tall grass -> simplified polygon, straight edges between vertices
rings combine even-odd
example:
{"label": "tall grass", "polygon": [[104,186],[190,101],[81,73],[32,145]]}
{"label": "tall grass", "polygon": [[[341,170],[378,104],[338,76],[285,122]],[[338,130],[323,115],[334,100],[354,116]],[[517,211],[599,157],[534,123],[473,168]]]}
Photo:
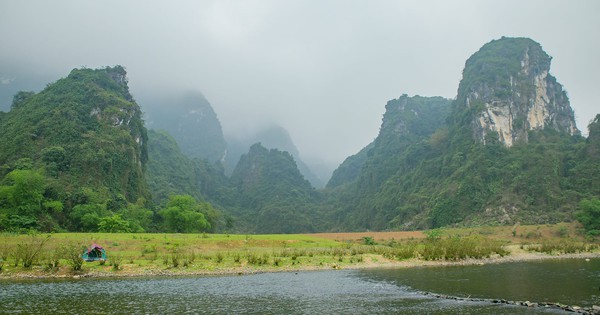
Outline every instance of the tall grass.
{"label": "tall grass", "polygon": [[535,252],[539,252],[549,254],[570,254],[575,253],[588,252],[598,248],[598,244],[591,244],[564,239],[558,240],[546,240],[539,243],[533,244],[529,244],[522,247],[529,251]]}
{"label": "tall grass", "polygon": [[442,260],[453,261],[471,258],[475,259],[488,258],[494,255],[504,256],[510,254],[503,246],[502,242],[488,239],[476,236],[469,236],[467,237],[454,237],[433,239],[429,238],[427,240],[402,242],[386,250],[381,250],[384,257],[393,258],[400,260],[415,258],[426,260]]}
{"label": "tall grass", "polygon": [[[110,258],[108,262],[116,272],[126,266],[127,270],[135,270],[135,265],[149,269],[178,268],[192,268],[196,270],[211,270],[237,268],[244,266],[264,269],[268,266],[295,268],[299,266],[339,266],[360,262],[381,260],[381,257],[392,260],[416,259],[453,261],[470,258],[481,258],[508,255],[505,244],[494,235],[486,235],[487,230],[460,230],[452,235],[463,235],[448,237],[449,232],[437,230],[424,239],[375,240],[371,238],[358,238],[353,241],[333,241],[298,235],[235,235],[139,234],[73,233],[53,234],[51,238],[39,235],[32,238],[26,235],[0,234],[0,271],[17,272],[36,264],[44,267],[36,270],[55,271],[64,270],[77,271],[84,267],[92,272],[96,270],[107,271],[102,264],[80,262],[83,244],[95,242],[104,246]],[[550,241],[534,240],[537,244],[526,245],[528,250],[549,253],[572,253],[595,249],[596,245],[578,243],[554,233],[557,237]],[[21,267],[8,268],[9,262]],[[68,244],[76,244],[69,250],[65,250]],[[510,239],[510,228],[505,235]]]}

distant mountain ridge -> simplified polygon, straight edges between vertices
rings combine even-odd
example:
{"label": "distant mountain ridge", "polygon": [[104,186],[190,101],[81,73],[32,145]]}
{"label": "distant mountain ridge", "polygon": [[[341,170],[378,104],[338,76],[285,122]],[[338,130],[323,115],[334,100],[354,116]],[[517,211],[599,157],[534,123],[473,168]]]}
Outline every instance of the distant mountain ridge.
{"label": "distant mountain ridge", "polygon": [[220,122],[215,112],[210,104],[202,94],[197,92],[185,92],[182,96],[164,97],[156,97],[147,103],[143,105],[146,115],[146,124],[148,128],[166,130],[173,136],[178,143],[183,153],[192,158],[196,158],[205,159],[211,162],[222,161],[225,157],[227,146]]}
{"label": "distant mountain ridge", "polygon": [[260,144],[254,144],[247,153],[242,156],[231,176],[232,185],[237,188],[239,196],[236,213],[232,214],[240,220],[239,224],[243,230],[264,233],[295,233],[316,231],[320,224],[315,208],[318,195],[312,186],[300,173],[292,156],[287,152],[274,149],[268,149]]}
{"label": "distant mountain ridge", "polygon": [[[153,111],[148,117],[164,117],[164,126],[183,133],[179,140],[167,130],[146,130],[140,108],[129,92],[126,70],[120,66],[97,69],[74,69],[67,77],[50,84],[41,93],[20,92],[15,95],[9,112],[0,112],[0,229],[15,231],[34,229],[49,231],[97,231],[109,224],[131,231],[152,230],[177,225],[178,213],[204,219],[190,224],[210,223],[210,231],[249,233],[298,233],[324,231],[395,230],[490,224],[540,224],[573,220],[580,200],[600,196],[600,114],[589,124],[589,138],[582,137],[574,122],[574,114],[564,89],[550,73],[550,56],[532,39],[504,37],[486,44],[467,60],[456,99],[403,95],[386,103],[379,134],[375,140],[340,165],[324,189],[317,190],[309,181],[289,134],[280,126],[257,134],[265,143],[232,143],[227,151],[220,124],[213,109],[204,98],[196,95],[169,109]],[[226,163],[228,154],[237,155],[234,165]],[[155,127],[161,125],[152,119],[147,125]],[[232,167],[230,177],[226,175],[226,167]]]}
{"label": "distant mountain ridge", "polygon": [[300,158],[300,153],[293,141],[287,130],[280,126],[276,125],[272,125],[261,129],[253,134],[241,139],[235,138],[231,138],[227,139],[228,145],[227,155],[225,159],[225,167],[232,171],[242,154],[246,153],[252,145],[259,143],[263,146],[270,149],[276,149],[289,152],[296,162],[298,168],[304,177],[316,188],[321,188],[325,186],[325,181],[313,173],[309,166]]}

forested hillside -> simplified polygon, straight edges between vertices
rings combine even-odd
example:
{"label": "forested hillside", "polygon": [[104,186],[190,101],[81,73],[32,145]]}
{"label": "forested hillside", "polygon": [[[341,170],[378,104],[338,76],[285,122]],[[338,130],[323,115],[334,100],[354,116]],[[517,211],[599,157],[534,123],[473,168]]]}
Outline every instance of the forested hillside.
{"label": "forested hillside", "polygon": [[[432,128],[420,133],[421,139],[394,130],[405,130],[410,121],[407,117],[394,115],[394,108],[388,104],[379,136],[365,154],[364,150],[341,166],[328,186],[334,188],[344,182],[339,179],[352,162],[355,173],[358,166],[362,165],[358,174],[344,177],[352,182],[329,192],[329,203],[338,227],[356,229],[407,229],[436,227],[457,224],[501,224],[558,222],[572,219],[580,199],[590,196],[591,190],[597,190],[598,184],[592,173],[597,173],[599,165],[589,152],[593,150],[594,135],[586,141],[575,127],[573,112],[562,86],[549,74],[550,58],[535,41],[522,38],[502,38],[485,45],[467,61],[456,100],[452,101],[444,118],[448,125],[427,123],[431,116],[415,115],[414,126],[428,126]],[[400,100],[413,100],[403,96]]]}
{"label": "forested hillside", "polygon": [[163,209],[151,210],[150,197],[145,178],[145,171],[148,158],[147,144],[148,140],[140,109],[129,92],[126,73],[123,67],[116,66],[99,69],[74,69],[67,77],[50,84],[40,93],[22,92],[15,95],[10,112],[0,114],[0,230],[16,231],[32,229],[46,231],[149,231],[154,230],[179,231],[176,222],[185,227],[185,231],[211,230],[218,215],[209,204],[200,202],[188,196],[171,196]]}
{"label": "forested hillside", "polygon": [[[0,112],[0,230],[5,231],[150,231],[185,232],[217,231],[247,233],[299,233],[303,232],[417,229],[459,225],[552,223],[590,216],[589,212],[577,215],[580,205],[600,196],[600,114],[589,125],[589,136],[584,139],[576,127],[569,99],[561,84],[550,72],[551,57],[534,40],[523,38],[503,38],[487,43],[467,60],[455,99],[403,95],[387,103],[378,136],[355,155],[347,158],[334,173],[325,189],[316,190],[299,169],[298,152],[284,129],[272,131],[262,137],[273,142],[268,145],[257,143],[233,155],[240,157],[229,177],[223,159],[225,153],[221,127],[211,106],[195,98],[170,112],[166,109],[154,111],[153,126],[164,126],[174,130],[146,130],[140,108],[130,94],[125,69],[119,66],[100,69],[75,69],[65,78],[50,84],[41,92],[20,92],[14,96],[10,112]],[[270,146],[287,146],[288,153]]]}
{"label": "forested hillside", "polygon": [[267,149],[260,144],[255,144],[250,149],[248,153],[242,156],[231,177],[231,183],[237,189],[239,196],[232,213],[237,219],[236,225],[243,231],[266,233],[292,233],[317,231],[322,224],[315,210],[318,198],[318,193],[300,173],[293,158],[289,153],[275,149]]}
{"label": "forested hillside", "polygon": [[242,155],[248,152],[249,148],[256,143],[260,143],[265,147],[271,149],[276,149],[290,153],[294,159],[301,174],[316,188],[320,188],[324,187],[326,180],[322,179],[313,172],[300,158],[300,154],[287,130],[280,126],[273,125],[269,127],[262,129],[257,132],[242,138],[229,138],[227,142],[228,146],[227,154],[225,160],[226,173],[230,174],[238,163]]}

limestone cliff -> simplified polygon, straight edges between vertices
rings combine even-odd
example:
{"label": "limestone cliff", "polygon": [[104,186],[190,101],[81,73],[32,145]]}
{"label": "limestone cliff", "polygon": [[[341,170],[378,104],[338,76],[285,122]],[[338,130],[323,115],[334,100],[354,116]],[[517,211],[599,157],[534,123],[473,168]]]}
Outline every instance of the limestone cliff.
{"label": "limestone cliff", "polygon": [[517,143],[529,143],[528,132],[532,130],[552,129],[561,133],[575,135],[580,133],[575,124],[574,114],[565,91],[549,72],[551,59],[537,42],[526,38],[504,38],[489,42],[467,60],[463,74],[463,78],[459,86],[456,106],[459,111],[467,111],[472,127],[473,137],[483,143],[497,139],[506,146],[510,147]]}
{"label": "limestone cliff", "polygon": [[0,123],[0,165],[4,165],[0,175],[18,167],[18,160],[27,160],[33,169],[44,169],[45,176],[52,179],[51,188],[53,194],[62,198],[61,202],[70,205],[76,205],[80,200],[68,200],[85,189],[99,192],[110,198],[123,198],[133,203],[141,197],[147,198],[148,194],[144,178],[145,165],[147,160],[147,136],[140,108],[129,92],[127,81],[127,73],[122,66],[97,69],[74,69],[67,77],[50,84],[39,93],[21,92],[16,95],[11,110]]}

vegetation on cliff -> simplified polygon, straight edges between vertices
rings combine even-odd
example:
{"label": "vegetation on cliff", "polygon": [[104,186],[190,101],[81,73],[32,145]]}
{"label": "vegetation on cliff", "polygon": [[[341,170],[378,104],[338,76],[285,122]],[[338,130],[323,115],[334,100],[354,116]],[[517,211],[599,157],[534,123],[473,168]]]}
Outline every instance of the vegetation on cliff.
{"label": "vegetation on cliff", "polygon": [[[535,41],[521,38],[503,38],[487,44],[467,61],[456,100],[446,103],[446,111],[435,110],[427,115],[415,115],[411,125],[424,128],[423,134],[398,132],[410,129],[410,111],[398,112],[388,103],[379,135],[366,154],[362,151],[348,162],[359,163],[360,170],[357,175],[346,176],[353,181],[338,188],[340,172],[349,164],[343,163],[332,179],[328,202],[333,212],[334,227],[358,229],[408,229],[460,225],[535,223],[547,223],[573,220],[580,200],[598,194],[597,171],[599,167],[595,146],[594,130],[597,122],[590,125],[590,136],[587,141],[570,128],[574,125],[572,111],[565,94],[552,76],[546,74],[550,64],[550,58]],[[502,107],[489,109],[494,115],[511,122],[514,134],[525,133],[524,137],[510,146],[499,136],[498,125],[479,125],[479,121],[485,121],[486,104],[499,104],[506,100],[512,116],[502,116]],[[539,126],[528,125],[527,110],[520,107],[538,102],[533,79],[536,75],[544,80],[542,91],[555,100],[540,111],[548,113],[548,118]],[[419,98],[401,97],[397,102],[413,102]],[[484,141],[480,141],[481,128],[486,128]],[[521,95],[525,100],[513,99],[512,95]],[[436,122],[431,120],[436,114],[441,115]],[[439,121],[447,120],[447,125]]]}
{"label": "vegetation on cliff", "polygon": [[289,153],[273,149],[267,149],[260,144],[256,144],[251,147],[249,152],[242,156],[231,176],[231,182],[238,192],[238,198],[235,202],[232,213],[237,219],[236,225],[243,231],[275,233],[286,233],[309,232],[317,230],[321,223],[315,210],[316,203],[319,197],[317,192],[300,173],[293,158]]}
{"label": "vegetation on cliff", "polygon": [[[2,115],[0,122],[0,230],[16,231],[33,230],[49,231],[101,231],[112,232],[179,231],[180,222],[186,232],[211,231],[218,216],[210,205],[189,196],[171,196],[162,209],[152,208],[146,182],[145,171],[148,159],[147,143],[148,139],[139,107],[129,92],[125,69],[119,66],[100,69],[74,69],[69,76],[49,85],[40,93],[22,92],[15,95],[11,111]],[[187,200],[181,207],[174,207],[171,203],[182,198]]]}
{"label": "vegetation on cliff", "polygon": [[[551,59],[535,41],[522,38],[504,38],[488,43],[467,60],[456,99],[404,95],[387,103],[378,137],[358,153],[346,159],[335,172],[324,191],[315,190],[299,170],[294,154],[254,144],[242,155],[229,178],[221,161],[213,160],[223,148],[222,132],[214,114],[208,138],[217,140],[210,148],[210,157],[200,154],[203,144],[191,138],[180,139],[163,130],[146,130],[139,107],[129,92],[125,70],[119,66],[100,69],[76,69],[39,93],[21,92],[15,95],[11,111],[0,115],[0,230],[83,231],[137,232],[146,231],[190,232],[217,231],[251,233],[291,233],[336,230],[424,229],[447,226],[495,224],[504,225],[554,223],[579,219],[592,234],[598,233],[596,203],[600,193],[600,114],[589,126],[589,138],[582,137],[574,126],[573,112],[562,86],[548,72]],[[167,119],[169,128],[201,129],[188,117],[204,110],[192,101]],[[296,150],[283,129],[268,134],[291,145],[291,152]]]}

